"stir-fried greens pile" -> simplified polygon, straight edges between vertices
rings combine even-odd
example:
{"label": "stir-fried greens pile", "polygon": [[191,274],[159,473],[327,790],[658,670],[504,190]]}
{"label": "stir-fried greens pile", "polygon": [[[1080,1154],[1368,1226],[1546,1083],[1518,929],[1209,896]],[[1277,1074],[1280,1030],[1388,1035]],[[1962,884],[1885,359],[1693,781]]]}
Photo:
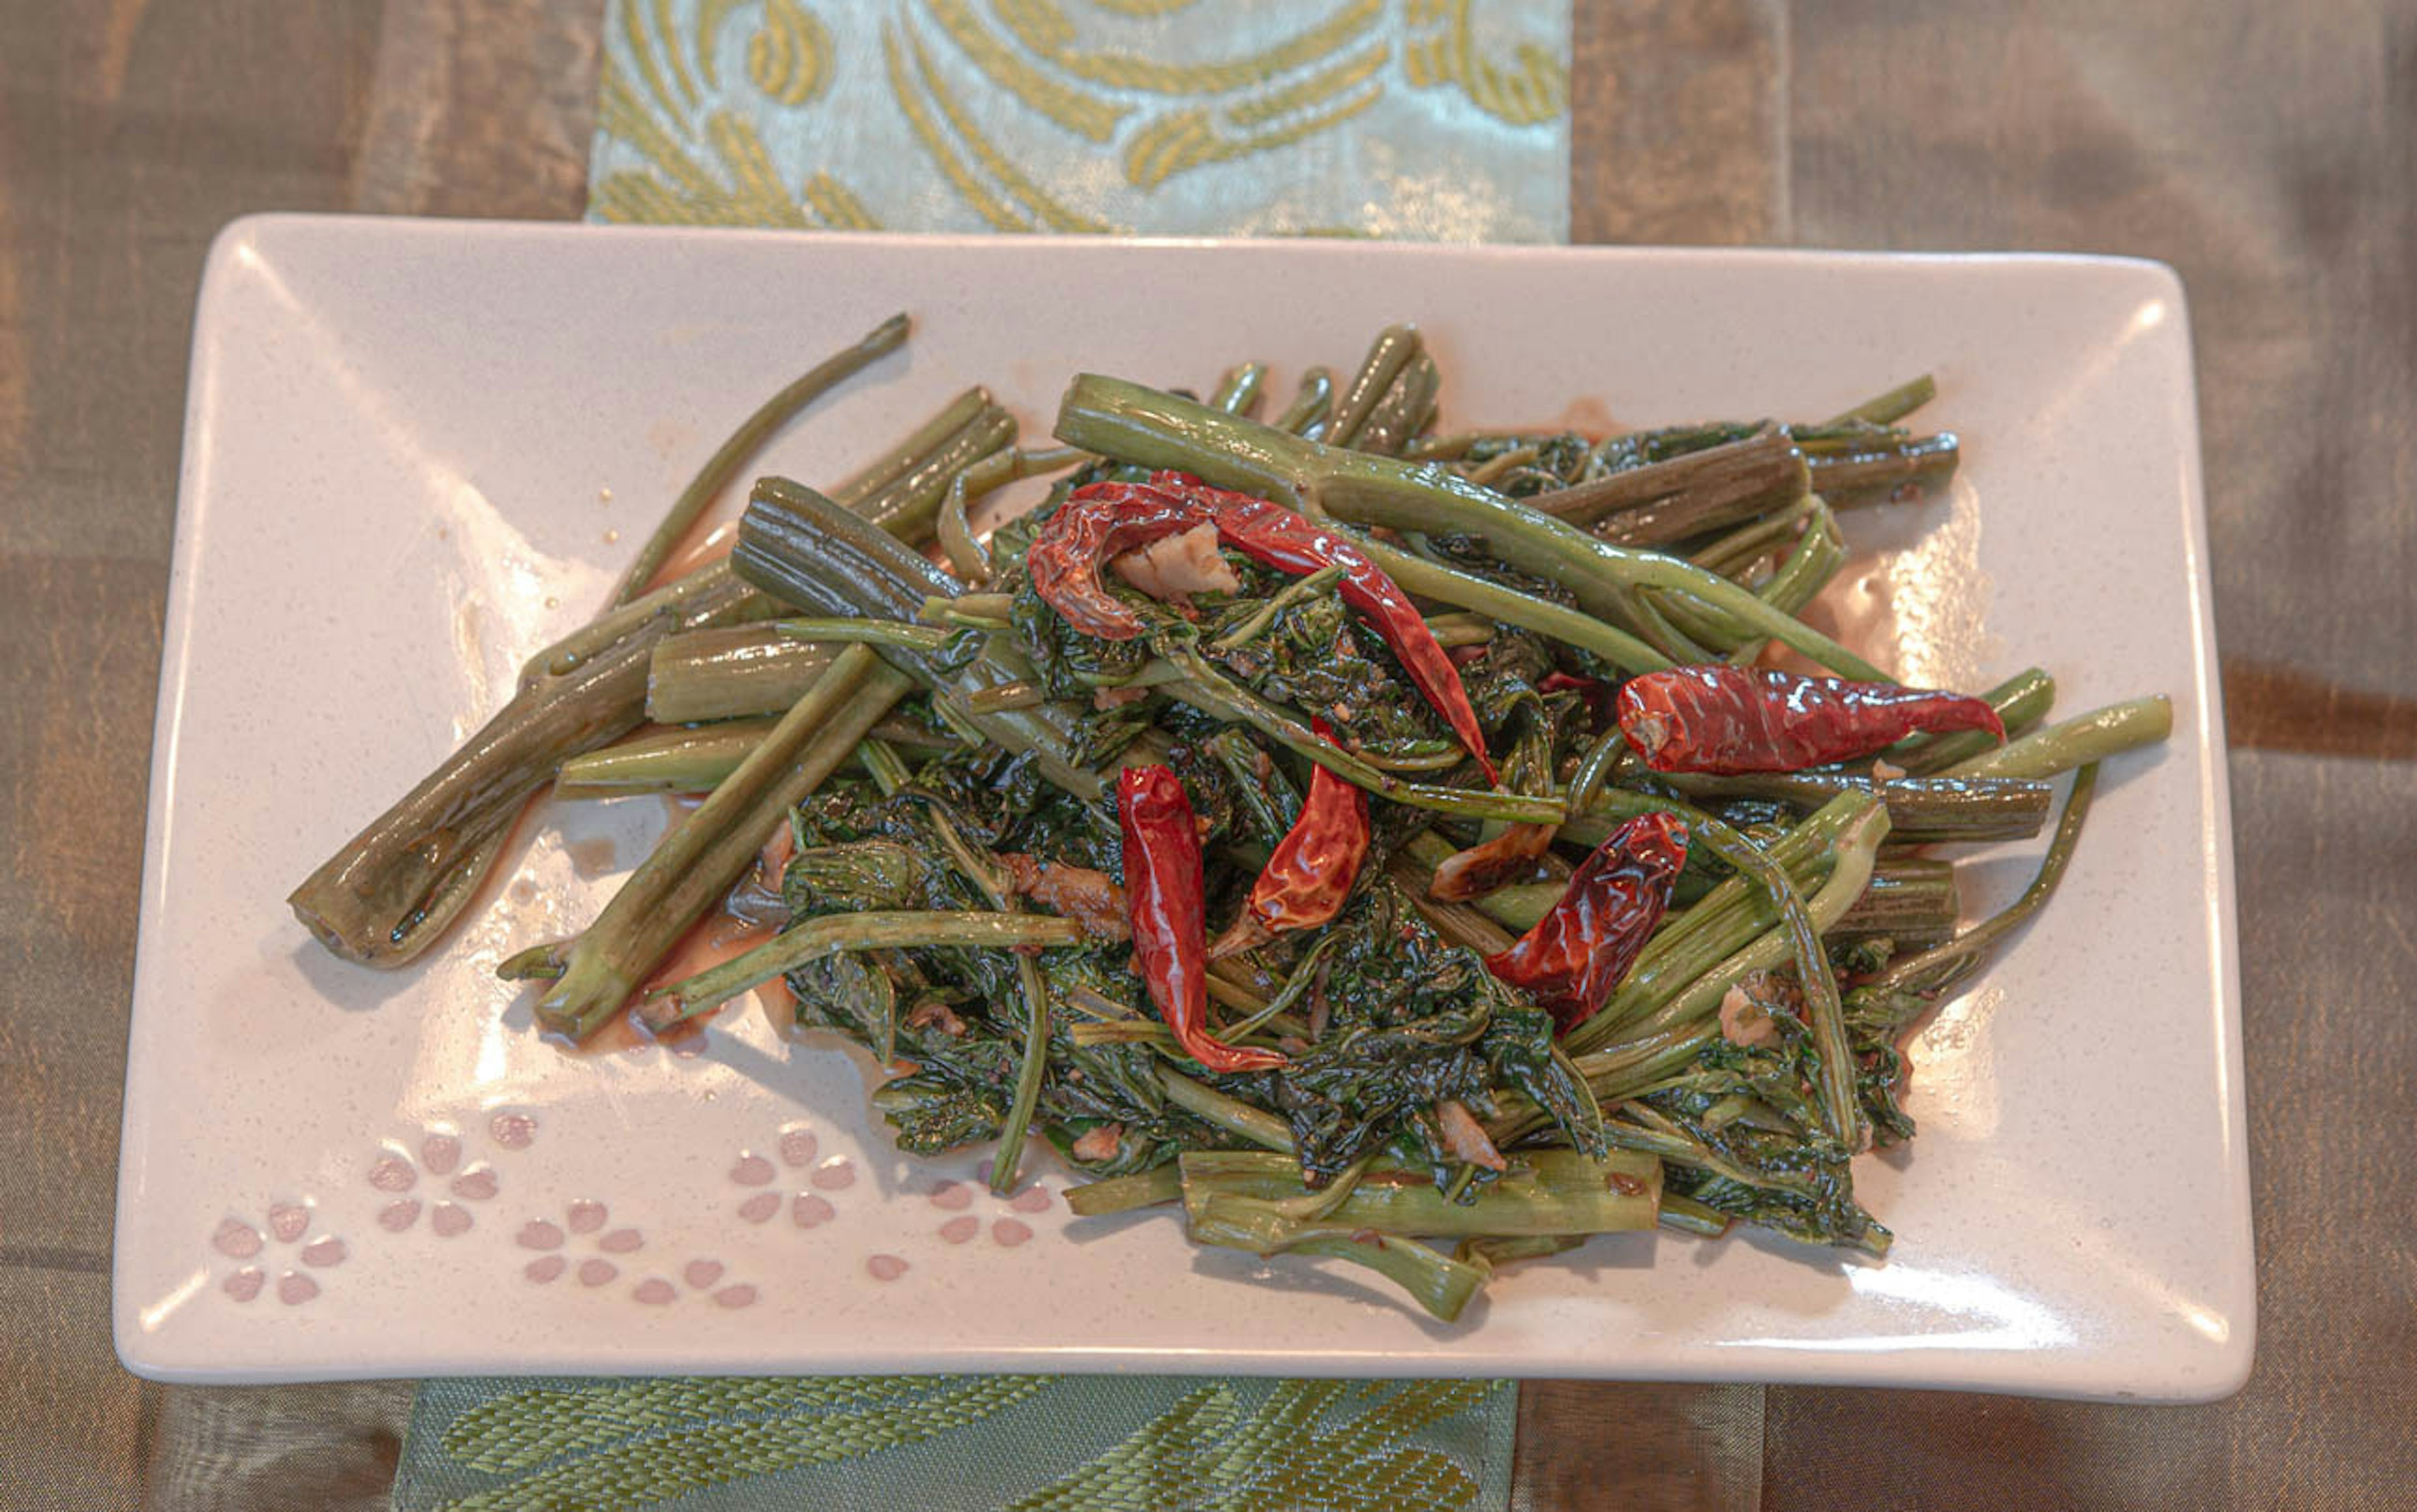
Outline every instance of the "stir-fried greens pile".
{"label": "stir-fried greens pile", "polygon": [[[295,909],[333,950],[375,966],[412,959],[463,909],[532,793],[706,792],[583,935],[524,951],[504,974],[545,980],[540,1021],[581,1040],[628,1010],[659,1033],[779,980],[799,1022],[862,1044],[891,1074],[873,1099],[904,1150],[922,1156],[995,1144],[994,1184],[1011,1187],[1033,1132],[1086,1179],[1068,1198],[1083,1215],[1177,1203],[1195,1242],[1372,1266],[1450,1320],[1501,1263],[1654,1225],[1712,1235],[1740,1221],[1879,1256],[1891,1235],[1854,1198],[1852,1157],[1909,1137],[1902,1035],[2053,892],[2079,832],[2101,758],[2165,737],[2170,710],[2154,696],[2047,725],[2053,682],[2034,669],[1976,695],[1903,688],[1796,617],[1845,561],[1838,509],[1935,490],[1954,469],[1956,439],[1899,425],[1932,395],[1924,378],[1817,425],[1725,421],[1618,436],[1434,434],[1440,374],[1411,328],[1384,331],[1347,384],[1315,369],[1271,420],[1260,365],[1231,372],[1205,402],[1088,374],[1072,380],[1049,451],[1017,449],[1014,422],[977,389],[828,494],[776,477],[756,483],[731,556],[647,590],[676,542],[766,434],[905,337],[902,317],[806,376],[752,419],[681,499],[602,619],[531,661],[517,698],[448,763],[296,892]],[[1927,848],[2041,833],[2063,772],[2075,773],[2034,883],[2010,909],[1958,935],[1953,868]],[[664,966],[698,921],[723,909],[780,926],[762,945],[685,977]],[[1005,481],[1056,472],[1045,503],[981,539],[968,505]]]}

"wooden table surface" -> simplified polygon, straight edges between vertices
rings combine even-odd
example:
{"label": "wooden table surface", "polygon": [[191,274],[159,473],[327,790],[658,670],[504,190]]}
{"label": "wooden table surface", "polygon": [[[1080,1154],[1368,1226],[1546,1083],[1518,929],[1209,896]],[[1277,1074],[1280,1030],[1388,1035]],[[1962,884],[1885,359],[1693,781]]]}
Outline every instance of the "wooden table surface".
{"label": "wooden table surface", "polygon": [[[2208,1408],[2146,1409],[1883,1391],[1543,1384],[1524,1388],[1516,1504],[1532,1508],[2404,1506],[2417,1479],[2417,1152],[2406,1110],[2417,1090],[2417,11],[2405,0],[1884,3],[1791,7],[1779,0],[1577,0],[1573,228],[1577,240],[2124,252],[2173,262],[2193,298],[2234,799],[2260,1280],[2259,1363],[2243,1394]],[[192,297],[209,236],[237,213],[276,208],[572,219],[582,211],[602,0],[181,0],[0,3],[0,668],[8,710],[0,746],[0,1508],[383,1506],[409,1393],[403,1383],[233,1391],[159,1388],[125,1374],[109,1346],[107,1274],[133,924]]]}

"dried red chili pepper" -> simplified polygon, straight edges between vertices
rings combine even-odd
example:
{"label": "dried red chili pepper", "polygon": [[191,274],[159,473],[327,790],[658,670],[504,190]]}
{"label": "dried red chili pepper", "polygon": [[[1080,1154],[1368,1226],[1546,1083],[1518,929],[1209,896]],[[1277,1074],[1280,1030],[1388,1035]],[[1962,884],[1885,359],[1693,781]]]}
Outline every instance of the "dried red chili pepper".
{"label": "dried red chili pepper", "polygon": [[1336,564],[1345,569],[1339,591],[1345,602],[1369,619],[1424,697],[1445,719],[1492,783],[1497,780],[1477,719],[1456,669],[1405,591],[1348,539],[1275,503],[1211,486],[1185,474],[1162,470],[1147,484],[1095,482],[1074,491],[1040,530],[1026,558],[1035,591],[1078,631],[1107,640],[1133,639],[1147,629],[1142,620],[1105,590],[1100,580],[1101,564],[1110,558],[1213,521],[1221,542],[1265,566],[1301,576]]}
{"label": "dried red chili pepper", "polygon": [[1497,979],[1528,992],[1551,1014],[1564,1034],[1598,1011],[1625,975],[1665,913],[1673,885],[1686,859],[1687,832],[1683,822],[1656,812],[1623,822],[1574,872],[1564,893],[1548,913],[1509,949],[1487,959],[1487,967]]}
{"label": "dried red chili pepper", "polygon": [[1721,774],[1794,771],[1871,754],[1912,733],[1984,729],[2003,740],[2003,724],[1985,700],[1955,694],[1822,678],[1807,678],[1773,669],[1689,665],[1628,679],[1618,697],[1618,722],[1628,742],[1654,771]]}
{"label": "dried red chili pepper", "polygon": [[1202,503],[1212,512],[1222,542],[1262,565],[1301,576],[1336,564],[1345,569],[1338,589],[1345,602],[1370,620],[1424,697],[1444,717],[1464,747],[1477,759],[1490,785],[1497,780],[1477,718],[1456,669],[1406,592],[1350,539],[1283,506],[1244,494],[1212,487],[1186,474],[1164,470],[1152,476],[1154,488]]}
{"label": "dried red chili pepper", "polygon": [[1099,575],[1103,561],[1212,522],[1210,511],[1204,503],[1145,485],[1108,482],[1089,484],[1073,492],[1041,527],[1027,552],[1026,564],[1035,591],[1078,632],[1106,640],[1129,640],[1145,634],[1145,621],[1105,589]]}
{"label": "dried red chili pepper", "polygon": [[[1300,812],[1256,878],[1241,915],[1209,950],[1211,960],[1254,948],[1279,934],[1316,926],[1333,920],[1349,894],[1369,846],[1370,832],[1365,793],[1322,767],[1313,766],[1308,793]],[[1312,720],[1313,731],[1330,741],[1332,732],[1323,720]]]}
{"label": "dried red chili pepper", "polygon": [[1179,779],[1164,765],[1126,767],[1118,777],[1117,804],[1133,952],[1149,994],[1183,1050],[1211,1071],[1223,1073],[1271,1069],[1286,1063],[1282,1054],[1262,1049],[1229,1046],[1209,1036],[1207,1028],[1207,962],[1204,877],[1194,814]]}

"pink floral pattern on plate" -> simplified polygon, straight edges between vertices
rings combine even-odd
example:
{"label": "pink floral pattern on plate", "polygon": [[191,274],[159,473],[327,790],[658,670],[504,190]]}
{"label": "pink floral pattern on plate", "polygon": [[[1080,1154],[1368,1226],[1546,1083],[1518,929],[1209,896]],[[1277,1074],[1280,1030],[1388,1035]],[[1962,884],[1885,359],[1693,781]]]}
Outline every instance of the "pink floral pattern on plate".
{"label": "pink floral pattern on plate", "polygon": [[740,1151],[726,1172],[730,1183],[747,1193],[733,1210],[742,1221],[754,1225],[767,1224],[786,1208],[793,1228],[811,1230],[830,1222],[839,1211],[828,1194],[847,1190],[858,1178],[854,1163],[843,1155],[817,1161],[819,1139],[813,1130],[799,1123],[781,1128],[768,1154],[751,1150]]}
{"label": "pink floral pattern on plate", "polygon": [[[549,1217],[529,1219],[514,1234],[518,1247],[538,1253],[522,1266],[522,1275],[532,1284],[550,1285],[570,1275],[579,1287],[594,1290],[610,1286],[622,1277],[624,1265],[638,1266],[637,1257],[646,1247],[645,1232],[637,1227],[613,1225],[608,1205],[596,1199],[578,1199],[564,1209],[559,1224]],[[688,1296],[704,1296],[724,1309],[752,1306],[760,1293],[755,1284],[740,1281],[724,1283],[728,1268],[716,1258],[692,1258],[679,1269],[677,1281],[660,1274],[642,1275],[624,1294],[631,1302],[649,1306],[667,1306]]]}
{"label": "pink floral pattern on plate", "polygon": [[[324,1232],[312,1236],[312,1206],[307,1199],[273,1201],[257,1224],[243,1216],[228,1215],[211,1234],[208,1246],[220,1256],[240,1263],[220,1278],[219,1291],[236,1304],[250,1304],[267,1290],[289,1307],[307,1304],[321,1294],[321,1283],[312,1273],[325,1273],[343,1264],[349,1250],[342,1237]],[[278,1269],[273,1289],[269,1285],[271,1269]],[[278,1268],[290,1256],[292,1264]]]}
{"label": "pink floral pattern on plate", "polygon": [[[456,1239],[475,1228],[474,1204],[494,1200],[502,1191],[502,1178],[494,1166],[481,1159],[464,1165],[465,1150],[462,1137],[448,1127],[425,1130],[415,1145],[390,1140],[368,1169],[367,1184],[389,1197],[374,1216],[379,1229],[397,1235],[415,1229],[425,1212],[430,1231],[439,1239]],[[487,1141],[496,1150],[518,1152],[531,1147],[540,1127],[535,1115],[506,1107],[490,1112],[486,1120]]]}
{"label": "pink floral pattern on plate", "polygon": [[1018,1247],[1035,1238],[1035,1230],[1025,1216],[1050,1211],[1056,1200],[1050,1189],[1036,1183],[1026,1185],[1008,1199],[1000,1199],[974,1182],[944,1181],[927,1194],[931,1206],[951,1214],[941,1222],[936,1232],[943,1241],[955,1246],[969,1244],[985,1231],[984,1217],[972,1211],[979,1199],[992,1210],[986,1229],[992,1242],[1002,1248]]}

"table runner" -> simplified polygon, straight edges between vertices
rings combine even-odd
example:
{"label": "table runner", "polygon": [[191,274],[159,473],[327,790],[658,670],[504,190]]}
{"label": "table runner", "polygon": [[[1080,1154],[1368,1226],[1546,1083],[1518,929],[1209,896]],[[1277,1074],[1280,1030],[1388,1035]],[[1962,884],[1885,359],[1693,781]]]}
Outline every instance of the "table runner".
{"label": "table runner", "polygon": [[[1466,240],[1562,240],[1568,233],[1567,0],[611,0],[591,163],[589,218],[594,221],[919,231],[1338,235]],[[535,1381],[508,1378],[428,1382],[418,1392],[393,1495],[397,1512],[472,1512],[480,1508],[673,1506],[696,1511],[783,1506],[1104,1512],[1179,1507],[1499,1509],[1508,1498],[1517,1393],[1510,1382],[1363,1382],[1132,1377],[856,1377],[804,1380]]]}
{"label": "table runner", "polygon": [[1561,241],[1569,230],[1568,0],[612,0],[589,180],[591,220],[947,232],[1368,235],[1416,239]]}

